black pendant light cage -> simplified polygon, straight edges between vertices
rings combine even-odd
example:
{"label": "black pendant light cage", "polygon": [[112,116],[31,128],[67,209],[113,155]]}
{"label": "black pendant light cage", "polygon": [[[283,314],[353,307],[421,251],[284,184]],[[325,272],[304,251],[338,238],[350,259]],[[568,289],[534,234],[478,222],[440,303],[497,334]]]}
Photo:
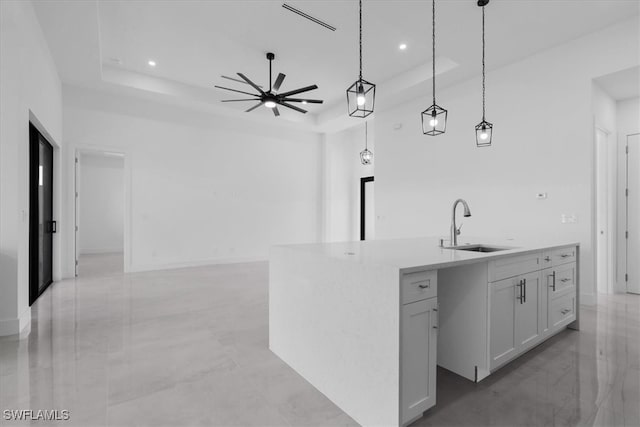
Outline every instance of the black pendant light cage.
{"label": "black pendant light cage", "polygon": [[486,103],[485,88],[485,13],[485,7],[489,2],[489,0],[478,0],[477,5],[482,8],[482,107],[483,113],[482,120],[475,128],[477,147],[486,147],[491,146],[492,140],[493,124],[487,121],[485,115],[486,108],[485,107]]}
{"label": "black pendant light cage", "polygon": [[436,91],[435,76],[436,76],[435,69],[435,0],[432,0],[432,84],[433,104],[421,113],[421,117],[423,134],[431,136],[435,136],[445,133],[447,121],[447,110],[437,105],[435,95]]}
{"label": "black pendant light cage", "polygon": [[359,0],[359,77],[346,91],[348,107],[348,114],[352,117],[364,118],[370,115],[374,110],[376,85],[363,79],[362,74],[362,0]]}
{"label": "black pendant light cage", "polygon": [[476,136],[476,143],[478,147],[484,147],[491,146],[492,132],[493,128],[493,124],[488,122],[484,120],[478,124],[475,128]]}
{"label": "black pendant light cage", "polygon": [[368,149],[368,122],[365,122],[365,148],[364,150],[360,152],[360,159],[362,164],[365,165],[369,165],[372,163],[373,157],[373,153],[369,150]]}

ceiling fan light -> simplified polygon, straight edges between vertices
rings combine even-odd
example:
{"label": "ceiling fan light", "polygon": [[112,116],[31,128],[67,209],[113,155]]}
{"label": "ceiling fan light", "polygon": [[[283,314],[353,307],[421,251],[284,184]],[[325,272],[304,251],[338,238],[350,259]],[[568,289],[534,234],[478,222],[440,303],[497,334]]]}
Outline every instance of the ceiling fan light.
{"label": "ceiling fan light", "polygon": [[273,108],[277,105],[275,101],[271,100],[268,100],[264,102],[264,106],[268,108]]}

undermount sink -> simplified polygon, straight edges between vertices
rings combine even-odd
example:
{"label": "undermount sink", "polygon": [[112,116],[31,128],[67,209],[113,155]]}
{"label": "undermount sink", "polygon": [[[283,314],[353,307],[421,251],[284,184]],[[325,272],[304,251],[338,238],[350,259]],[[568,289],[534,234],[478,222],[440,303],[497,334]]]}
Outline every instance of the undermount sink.
{"label": "undermount sink", "polygon": [[470,244],[466,245],[462,245],[449,247],[445,247],[445,249],[462,250],[467,251],[480,252],[484,253],[500,251],[505,250],[514,249],[513,247],[509,247],[493,246],[481,244]]}

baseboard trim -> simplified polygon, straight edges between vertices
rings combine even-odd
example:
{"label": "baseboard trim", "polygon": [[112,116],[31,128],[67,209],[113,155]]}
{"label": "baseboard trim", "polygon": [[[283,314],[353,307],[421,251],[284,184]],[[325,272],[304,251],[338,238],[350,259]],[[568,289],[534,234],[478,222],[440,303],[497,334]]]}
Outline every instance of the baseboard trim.
{"label": "baseboard trim", "polygon": [[165,270],[184,268],[198,267],[223,264],[232,264],[254,262],[260,262],[267,261],[268,257],[237,257],[235,258],[226,258],[203,260],[156,264],[132,264],[128,272],[130,273],[150,271]]}
{"label": "baseboard trim", "polygon": [[31,310],[29,306],[23,312],[19,318],[0,319],[0,336],[4,336],[17,335],[22,333],[30,327],[31,321]]}
{"label": "baseboard trim", "polygon": [[124,251],[122,247],[118,247],[120,248],[108,248],[86,249],[82,249],[79,251],[79,255],[83,255],[104,254],[120,254]]}

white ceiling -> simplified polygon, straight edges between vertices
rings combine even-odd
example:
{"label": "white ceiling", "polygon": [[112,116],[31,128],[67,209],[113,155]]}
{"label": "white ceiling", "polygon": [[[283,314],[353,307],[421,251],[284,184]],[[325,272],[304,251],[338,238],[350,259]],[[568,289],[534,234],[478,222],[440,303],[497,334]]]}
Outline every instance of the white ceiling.
{"label": "white ceiling", "polygon": [[[264,121],[279,120],[317,128],[334,118],[346,116],[345,90],[358,77],[358,14],[356,1],[293,0],[288,3],[336,27],[338,31],[333,32],[284,9],[281,1],[264,0],[260,1],[100,1],[34,0],[35,9],[64,83],[146,97]],[[636,15],[640,12],[640,2],[633,0],[578,1],[574,0],[493,0],[487,7],[487,63],[488,71]],[[380,99],[377,104],[397,102],[392,92],[405,93],[410,86],[429,94],[430,62],[431,1],[370,0],[364,2],[364,78],[379,85]],[[437,43],[439,85],[448,85],[477,75],[480,70],[480,50],[481,12],[473,0],[439,0],[437,4]],[[287,75],[281,91],[316,83],[320,89],[308,93],[309,97],[324,99],[325,105],[307,105],[310,112],[306,116],[287,110],[276,120],[267,109],[260,108],[248,114],[241,112],[254,103],[220,103],[220,99],[233,99],[236,95],[212,88],[214,84],[245,90],[249,86],[222,79],[221,75],[237,77],[235,73],[242,72],[259,84],[268,86],[268,65],[264,53],[275,52],[274,77],[279,71]],[[157,62],[155,69],[146,65],[149,58]],[[409,46],[404,52],[397,48],[402,41]]]}
{"label": "white ceiling", "polygon": [[632,67],[627,69],[599,77],[595,80],[598,85],[615,100],[618,101],[633,98],[640,97],[640,67]]}

